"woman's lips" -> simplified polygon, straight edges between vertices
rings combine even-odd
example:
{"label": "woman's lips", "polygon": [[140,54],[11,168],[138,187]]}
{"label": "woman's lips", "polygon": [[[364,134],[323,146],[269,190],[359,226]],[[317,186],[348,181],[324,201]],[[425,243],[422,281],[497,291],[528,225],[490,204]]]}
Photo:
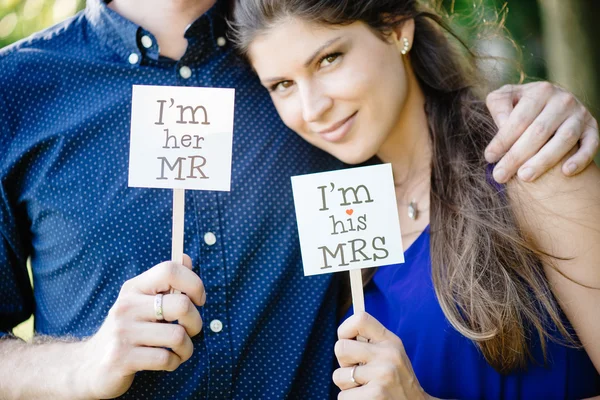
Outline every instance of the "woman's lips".
{"label": "woman's lips", "polygon": [[352,128],[357,111],[347,118],[338,122],[329,128],[325,130],[319,131],[317,132],[321,137],[327,141],[332,142],[337,142],[342,140]]}

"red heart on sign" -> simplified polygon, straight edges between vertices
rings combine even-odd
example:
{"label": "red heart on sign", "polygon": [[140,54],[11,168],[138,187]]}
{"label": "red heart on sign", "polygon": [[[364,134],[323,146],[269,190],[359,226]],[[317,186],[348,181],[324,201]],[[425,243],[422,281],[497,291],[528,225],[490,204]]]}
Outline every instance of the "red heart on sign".
{"label": "red heart on sign", "polygon": [[348,215],[352,215],[353,213],[353,209],[347,209],[346,212]]}

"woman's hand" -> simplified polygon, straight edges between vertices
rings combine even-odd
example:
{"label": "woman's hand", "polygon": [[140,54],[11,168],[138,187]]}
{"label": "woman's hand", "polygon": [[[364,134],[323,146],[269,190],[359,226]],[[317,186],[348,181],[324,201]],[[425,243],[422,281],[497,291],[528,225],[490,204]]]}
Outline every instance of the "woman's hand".
{"label": "woman's hand", "polygon": [[[334,382],[342,391],[337,399],[343,400],[356,399],[387,399],[410,400],[433,399],[424,392],[420,385],[405,351],[401,340],[370,315],[366,313],[357,313],[349,318],[338,328],[338,335],[339,339],[335,346],[335,353],[341,368],[334,371],[333,378]],[[365,337],[369,342],[360,342],[354,339],[359,336]]]}
{"label": "woman's hand", "polygon": [[533,181],[556,165],[574,148],[579,149],[562,164],[563,175],[571,176],[583,171],[592,161],[599,147],[598,124],[596,120],[575,96],[559,87],[546,82],[536,82],[523,85],[507,85],[489,94],[487,98],[487,106],[499,129],[497,134],[486,149],[485,157],[488,162],[497,162],[493,176],[500,183],[506,183],[517,171],[520,179],[526,181]]}

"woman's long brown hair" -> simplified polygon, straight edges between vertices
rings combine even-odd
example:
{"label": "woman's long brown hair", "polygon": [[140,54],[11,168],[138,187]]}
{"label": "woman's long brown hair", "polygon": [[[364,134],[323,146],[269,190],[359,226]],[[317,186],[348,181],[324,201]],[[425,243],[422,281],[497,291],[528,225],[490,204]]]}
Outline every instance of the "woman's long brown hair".
{"label": "woman's long brown hair", "polygon": [[572,334],[564,322],[543,270],[541,260],[544,256],[520,228],[504,187],[491,182],[488,166],[483,157],[484,150],[497,129],[480,95],[481,87],[475,65],[477,58],[451,30],[435,7],[425,8],[414,0],[237,0],[234,7],[232,24],[235,40],[242,54],[247,55],[248,46],[255,37],[290,16],[327,24],[343,25],[362,20],[385,40],[387,35],[409,18],[415,20],[415,35],[409,57],[411,65],[426,99],[425,111],[428,117],[432,156],[430,221],[432,277],[437,297],[445,316],[457,331],[476,342],[489,364],[503,374],[525,366],[531,356],[530,347],[532,339],[540,341],[545,358],[547,339],[575,344]]}

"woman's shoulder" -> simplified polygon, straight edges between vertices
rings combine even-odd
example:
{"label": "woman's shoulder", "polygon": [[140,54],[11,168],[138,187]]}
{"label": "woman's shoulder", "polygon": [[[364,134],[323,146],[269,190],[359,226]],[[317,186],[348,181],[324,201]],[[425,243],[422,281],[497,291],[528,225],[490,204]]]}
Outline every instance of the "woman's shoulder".
{"label": "woman's shoulder", "polygon": [[593,163],[578,175],[571,177],[565,177],[561,170],[562,162],[535,181],[529,183],[514,179],[508,183],[507,188],[511,205],[515,211],[520,229],[543,251],[558,257],[571,258],[580,256],[596,247],[600,240],[600,169]]}
{"label": "woman's shoulder", "polygon": [[519,223],[523,230],[538,229],[544,229],[550,234],[558,230],[566,229],[600,231],[600,169],[593,163],[580,173],[572,177],[566,177],[561,170],[562,162],[533,182],[524,182],[514,178],[506,185],[511,205],[516,212]]}

